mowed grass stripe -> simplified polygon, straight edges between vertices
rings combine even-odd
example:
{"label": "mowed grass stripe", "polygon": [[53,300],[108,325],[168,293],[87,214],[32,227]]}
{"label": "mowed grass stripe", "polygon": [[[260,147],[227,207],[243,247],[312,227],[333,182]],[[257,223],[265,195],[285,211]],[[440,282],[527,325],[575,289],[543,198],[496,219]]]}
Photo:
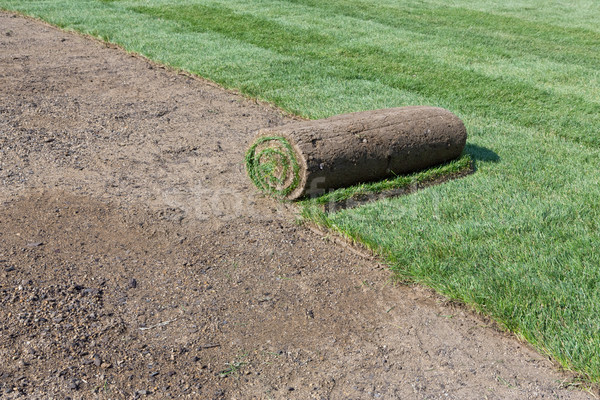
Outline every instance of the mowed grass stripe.
{"label": "mowed grass stripe", "polygon": [[466,111],[502,120],[507,120],[525,127],[537,127],[584,144],[595,146],[600,145],[600,104],[588,102],[578,96],[558,95],[523,82],[483,75],[418,54],[406,52],[399,48],[393,51],[377,44],[367,45],[363,43],[355,46],[350,38],[321,35],[308,28],[285,26],[266,18],[236,12],[228,7],[196,5],[174,6],[134,7],[137,12],[180,23],[183,31],[195,30],[199,32],[212,31],[240,41],[288,55],[301,55],[312,60],[318,60],[334,68],[336,77],[344,80],[361,78],[378,81],[394,88],[415,92],[423,96],[440,98],[455,110]]}
{"label": "mowed grass stripe", "polygon": [[600,64],[600,33],[588,29],[560,27],[550,24],[528,21],[524,19],[450,6],[412,7],[408,4],[398,4],[374,7],[372,3],[359,0],[342,0],[323,2],[315,0],[284,0],[290,3],[310,6],[333,14],[347,16],[425,35],[434,35],[443,40],[450,38],[453,42],[453,48],[466,51],[475,59],[498,55],[505,57],[521,57],[525,49],[528,54],[534,54],[540,58],[568,64],[577,64],[596,70]]}
{"label": "mowed grass stripe", "polygon": [[[452,4],[462,7],[479,11],[515,17],[533,22],[547,23],[556,26],[578,28],[600,32],[600,25],[597,24],[597,19],[600,12],[600,3],[596,0],[575,0],[567,2],[556,0],[513,0],[493,1],[469,0],[461,0]],[[436,6],[449,4],[447,2],[436,0],[423,0],[423,6],[430,5]],[[393,4],[394,0],[381,0],[381,2],[388,4]]]}
{"label": "mowed grass stripe", "polygon": [[[600,72],[595,64],[590,67],[586,67],[569,59],[565,63],[539,57],[529,52],[531,38],[524,36],[520,39],[508,38],[515,41],[514,51],[510,52],[502,46],[506,35],[479,30],[476,23],[467,29],[453,29],[450,20],[448,28],[442,28],[434,24],[415,24],[419,29],[413,31],[410,23],[407,28],[402,25],[403,18],[394,18],[392,24],[381,23],[370,14],[362,18],[349,16],[324,2],[320,8],[283,1],[260,1],[246,2],[238,0],[229,0],[226,5],[237,12],[258,16],[279,22],[283,27],[292,26],[299,26],[339,37],[341,32],[344,37],[350,36],[354,45],[371,44],[375,41],[381,43],[387,48],[400,48],[406,52],[411,52],[430,57],[436,60],[491,77],[501,77],[525,82],[538,88],[571,95],[576,92],[578,96],[589,102],[600,103]],[[487,33],[483,40],[474,40],[469,36],[470,31]],[[372,13],[377,14],[381,2],[376,6],[368,5]],[[217,1],[204,0],[203,5],[221,4]],[[316,12],[320,18],[309,17]],[[558,32],[562,31],[560,27],[555,27]],[[442,12],[446,8],[438,7]],[[548,54],[545,50],[540,54]]]}
{"label": "mowed grass stripe", "polygon": [[600,103],[600,33],[583,28],[569,28],[525,20],[519,18],[454,7],[429,5],[424,12],[422,3],[417,7],[406,4],[383,4],[373,7],[372,3],[358,0],[323,2],[312,0],[288,0],[291,4],[312,7],[335,18],[342,16],[387,26],[397,35],[401,35],[404,48],[419,46],[422,53],[488,76],[502,76],[524,81],[539,88],[570,94],[576,92],[588,102]]}

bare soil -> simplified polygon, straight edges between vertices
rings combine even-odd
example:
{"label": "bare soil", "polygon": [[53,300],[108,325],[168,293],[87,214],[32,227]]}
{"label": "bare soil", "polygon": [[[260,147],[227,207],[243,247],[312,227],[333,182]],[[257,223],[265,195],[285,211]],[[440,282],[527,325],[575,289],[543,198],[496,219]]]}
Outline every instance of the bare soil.
{"label": "bare soil", "polygon": [[294,213],[253,189],[243,167],[244,152],[257,129],[292,122],[282,112],[188,75],[177,73],[108,45],[5,12],[0,17],[0,398],[78,398],[333,399],[458,399],[589,398],[591,394],[570,385],[572,377],[518,339],[497,329],[493,323],[418,286],[392,285],[388,269],[296,224]]}

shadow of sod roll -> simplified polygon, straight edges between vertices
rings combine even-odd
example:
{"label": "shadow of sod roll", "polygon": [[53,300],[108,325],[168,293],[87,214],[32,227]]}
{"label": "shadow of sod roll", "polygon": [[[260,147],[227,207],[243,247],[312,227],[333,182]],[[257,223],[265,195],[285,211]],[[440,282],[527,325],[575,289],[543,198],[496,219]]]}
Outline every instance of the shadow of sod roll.
{"label": "shadow of sod roll", "polygon": [[423,106],[411,106],[345,114],[319,120],[297,122],[277,127],[259,130],[246,154],[246,167],[250,178],[259,189],[274,197],[293,200],[306,196],[318,196],[329,190],[382,179],[392,176],[418,171],[459,157],[465,147],[467,135],[464,124],[456,115],[442,108]]}

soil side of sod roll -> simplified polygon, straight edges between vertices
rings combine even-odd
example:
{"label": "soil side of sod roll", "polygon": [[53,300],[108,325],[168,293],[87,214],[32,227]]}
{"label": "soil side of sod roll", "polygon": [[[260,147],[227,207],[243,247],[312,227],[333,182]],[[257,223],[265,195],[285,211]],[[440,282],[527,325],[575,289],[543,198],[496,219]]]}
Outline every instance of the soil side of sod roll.
{"label": "soil side of sod roll", "polygon": [[274,196],[292,200],[305,196],[317,196],[329,190],[364,182],[376,181],[395,175],[410,173],[440,164],[460,156],[466,143],[467,134],[464,124],[456,115],[442,108],[423,106],[411,106],[344,114],[320,120],[300,122],[273,128],[263,129],[258,132],[246,155],[246,162],[249,175],[258,188]]}

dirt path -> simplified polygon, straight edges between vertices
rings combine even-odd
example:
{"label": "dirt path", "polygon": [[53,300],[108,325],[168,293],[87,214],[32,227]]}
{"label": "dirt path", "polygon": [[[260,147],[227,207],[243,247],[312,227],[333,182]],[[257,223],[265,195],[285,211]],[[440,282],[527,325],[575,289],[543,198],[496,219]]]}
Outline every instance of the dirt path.
{"label": "dirt path", "polygon": [[447,303],[423,288],[390,285],[387,270],[294,224],[294,216],[270,200],[258,196],[245,175],[242,163],[243,153],[255,129],[290,122],[281,112],[199,80],[168,71],[120,50],[13,15],[0,13],[0,310],[0,398],[68,396],[72,398],[170,398],[381,399],[588,398],[590,394],[564,387],[569,377],[529,347],[500,332],[482,318]]}

